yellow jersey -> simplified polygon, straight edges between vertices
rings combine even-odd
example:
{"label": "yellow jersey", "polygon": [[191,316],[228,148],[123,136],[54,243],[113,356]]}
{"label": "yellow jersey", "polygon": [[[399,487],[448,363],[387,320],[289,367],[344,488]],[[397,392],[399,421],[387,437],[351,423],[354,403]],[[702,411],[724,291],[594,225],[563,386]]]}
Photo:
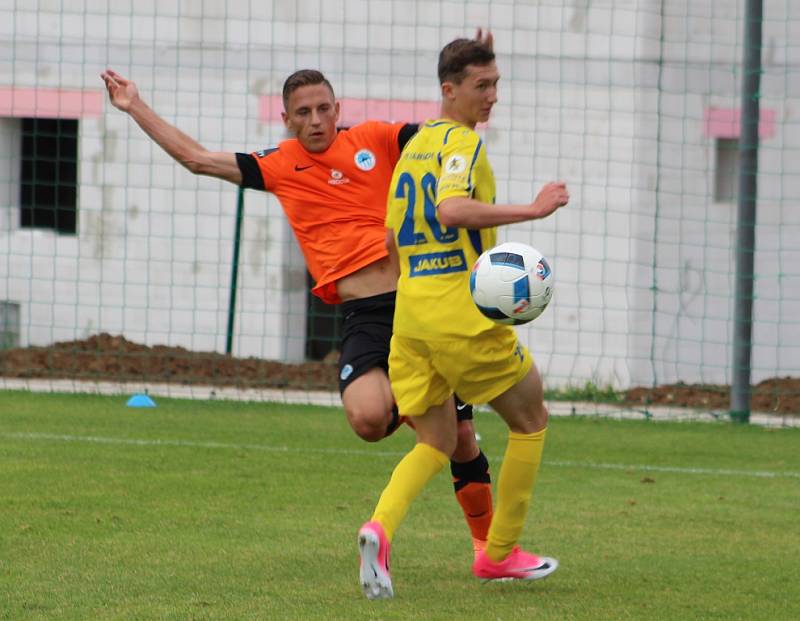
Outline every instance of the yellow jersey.
{"label": "yellow jersey", "polygon": [[445,339],[474,336],[497,326],[479,312],[471,297],[469,283],[471,268],[481,253],[496,244],[496,227],[474,230],[443,226],[438,217],[438,205],[449,197],[468,197],[492,205],[495,200],[495,182],[483,142],[475,131],[452,120],[442,119],[427,122],[406,145],[395,168],[389,190],[386,226],[392,228],[400,262],[400,268],[393,330],[395,334],[416,338]]}

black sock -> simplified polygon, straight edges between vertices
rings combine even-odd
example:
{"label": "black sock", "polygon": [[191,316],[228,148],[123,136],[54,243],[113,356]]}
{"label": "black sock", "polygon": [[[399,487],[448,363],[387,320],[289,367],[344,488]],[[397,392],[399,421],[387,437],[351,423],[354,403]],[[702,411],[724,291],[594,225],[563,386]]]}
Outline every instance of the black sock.
{"label": "black sock", "polygon": [[451,471],[454,481],[454,488],[456,492],[471,482],[484,483],[491,483],[488,460],[481,450],[478,456],[474,459],[468,462],[460,463],[451,460]]}

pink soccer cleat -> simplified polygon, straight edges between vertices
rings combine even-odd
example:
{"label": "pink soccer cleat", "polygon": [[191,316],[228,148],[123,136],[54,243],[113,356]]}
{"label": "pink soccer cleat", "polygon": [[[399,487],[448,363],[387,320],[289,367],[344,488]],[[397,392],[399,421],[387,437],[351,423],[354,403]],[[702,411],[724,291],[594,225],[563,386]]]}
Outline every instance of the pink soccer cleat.
{"label": "pink soccer cleat", "polygon": [[505,560],[498,562],[494,562],[482,551],[477,554],[472,570],[475,576],[486,581],[535,580],[545,578],[556,570],[558,566],[558,560],[547,557],[540,557],[524,551],[517,545]]}
{"label": "pink soccer cleat", "polygon": [[360,557],[360,581],[364,595],[370,600],[393,598],[393,590],[389,568],[390,544],[380,523],[373,520],[364,524],[358,532],[358,542]]}

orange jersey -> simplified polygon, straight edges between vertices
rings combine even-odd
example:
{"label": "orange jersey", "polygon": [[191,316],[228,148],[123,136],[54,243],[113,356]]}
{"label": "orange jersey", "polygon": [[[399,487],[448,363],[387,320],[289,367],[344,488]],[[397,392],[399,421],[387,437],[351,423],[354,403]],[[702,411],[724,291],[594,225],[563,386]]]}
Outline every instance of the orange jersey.
{"label": "orange jersey", "polygon": [[388,189],[394,167],[400,156],[401,129],[408,128],[403,134],[411,135],[417,126],[369,121],[339,132],[330,147],[322,153],[311,153],[304,149],[295,138],[281,142],[277,148],[251,153],[259,169],[263,186],[259,187],[247,174],[251,162],[243,162],[239,153],[239,163],[244,179],[243,185],[271,192],[277,196],[299,243],[309,271],[316,283],[311,291],[328,304],[341,303],[336,287],[336,281],[386,256],[384,224]]}

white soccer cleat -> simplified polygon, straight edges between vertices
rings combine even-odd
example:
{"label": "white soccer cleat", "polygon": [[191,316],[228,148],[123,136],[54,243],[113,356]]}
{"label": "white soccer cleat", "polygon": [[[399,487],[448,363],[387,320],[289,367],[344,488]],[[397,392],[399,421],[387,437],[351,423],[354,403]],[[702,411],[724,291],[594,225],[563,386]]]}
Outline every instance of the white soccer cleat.
{"label": "white soccer cleat", "polygon": [[369,600],[393,598],[393,590],[389,568],[390,544],[380,523],[373,521],[364,524],[358,534],[358,544],[360,556],[360,581],[363,593]]}

